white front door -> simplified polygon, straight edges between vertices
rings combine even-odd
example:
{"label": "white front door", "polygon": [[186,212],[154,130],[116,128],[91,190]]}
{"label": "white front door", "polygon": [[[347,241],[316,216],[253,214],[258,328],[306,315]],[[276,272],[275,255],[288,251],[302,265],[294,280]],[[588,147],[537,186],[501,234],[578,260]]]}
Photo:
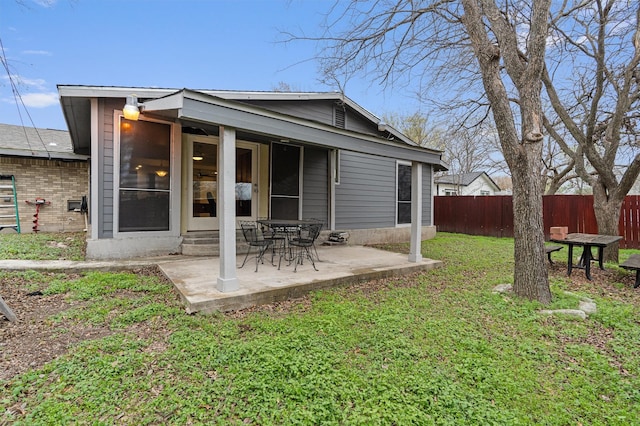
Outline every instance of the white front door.
{"label": "white front door", "polygon": [[[217,205],[218,195],[217,175],[218,171],[218,137],[190,135],[185,135],[186,142],[185,147],[187,162],[187,178],[188,182],[187,195],[188,214],[187,227],[189,231],[206,230],[218,230],[219,226]],[[238,220],[255,220],[257,211],[258,190],[257,179],[257,145],[252,143],[237,141],[236,146],[236,182],[235,186],[236,216]]]}

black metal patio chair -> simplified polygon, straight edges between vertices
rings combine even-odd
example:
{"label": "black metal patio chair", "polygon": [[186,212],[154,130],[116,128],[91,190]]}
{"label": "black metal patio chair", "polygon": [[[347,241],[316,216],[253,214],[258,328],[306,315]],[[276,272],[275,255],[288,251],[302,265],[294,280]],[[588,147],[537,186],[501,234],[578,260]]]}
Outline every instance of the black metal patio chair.
{"label": "black metal patio chair", "polygon": [[[315,241],[314,239],[313,248],[313,253],[314,251],[316,261],[320,262],[321,261],[318,254],[316,245],[317,237]],[[320,225],[320,232],[324,227],[324,221],[314,218],[310,218],[307,220],[318,222]],[[321,234],[318,234],[318,238],[319,236]]]}
{"label": "black metal patio chair", "polygon": [[272,240],[271,250],[272,248],[272,264],[276,253],[279,257],[278,270],[281,266],[281,262],[283,257],[287,260],[288,242],[288,235],[285,229],[271,226],[262,222],[268,220],[268,218],[258,218],[257,222],[259,225],[265,240]]}
{"label": "black metal patio chair", "polygon": [[256,260],[256,267],[255,272],[257,272],[259,263],[263,263],[264,254],[273,243],[273,239],[265,239],[255,222],[249,221],[241,221],[240,225],[244,239],[249,246],[243,262],[240,268],[242,268],[245,264],[253,247],[256,247],[258,250],[255,256]]}
{"label": "black metal patio chair", "polygon": [[312,222],[314,223],[304,224],[300,226],[298,236],[289,241],[290,246],[295,247],[295,252],[293,259],[296,263],[294,268],[294,272],[297,272],[297,266],[302,264],[305,258],[311,261],[314,270],[318,271],[315,265],[314,257],[312,255],[312,251],[314,247],[314,244],[320,233],[323,224],[319,222]]}

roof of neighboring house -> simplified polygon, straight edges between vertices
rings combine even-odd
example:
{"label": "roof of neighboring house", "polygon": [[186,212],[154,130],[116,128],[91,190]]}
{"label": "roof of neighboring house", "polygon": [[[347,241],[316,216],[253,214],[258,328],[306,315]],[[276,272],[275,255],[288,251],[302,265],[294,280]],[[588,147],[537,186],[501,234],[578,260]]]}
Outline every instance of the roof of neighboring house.
{"label": "roof of neighboring house", "polygon": [[435,183],[456,185],[465,186],[469,185],[481,176],[485,175],[488,180],[499,190],[500,188],[489,176],[486,172],[471,172],[469,173],[457,174],[449,175],[445,175],[439,176],[434,178]]}
{"label": "roof of neighboring house", "polygon": [[53,159],[76,160],[87,160],[87,156],[75,154],[73,148],[69,132],[61,130],[33,128],[16,125],[0,124],[0,155],[11,156],[43,158]]}

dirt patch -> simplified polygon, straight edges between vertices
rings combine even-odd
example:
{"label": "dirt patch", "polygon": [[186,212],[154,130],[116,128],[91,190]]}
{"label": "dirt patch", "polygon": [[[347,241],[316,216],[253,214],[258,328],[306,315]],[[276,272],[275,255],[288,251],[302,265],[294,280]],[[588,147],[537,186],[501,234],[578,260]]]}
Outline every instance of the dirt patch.
{"label": "dirt patch", "polygon": [[0,380],[9,379],[15,375],[40,366],[66,352],[71,345],[85,340],[98,338],[110,334],[110,330],[106,328],[79,325],[68,321],[53,322],[50,317],[74,307],[81,307],[84,302],[80,301],[68,301],[64,294],[48,295],[43,295],[40,290],[26,287],[19,279],[14,278],[10,280],[2,280],[0,287],[0,293],[7,304],[18,318],[18,322],[9,322],[0,314]]}
{"label": "dirt patch", "polygon": [[[10,322],[0,313],[0,380],[7,380],[18,374],[40,367],[64,354],[74,345],[83,341],[101,338],[115,333],[107,326],[83,324],[71,319],[52,319],[55,315],[74,308],[80,308],[88,302],[77,300],[69,300],[65,294],[46,295],[41,292],[49,285],[43,282],[40,288],[34,288],[33,284],[28,285],[16,275],[12,275],[10,279],[0,279],[0,295],[18,318],[18,322]],[[166,281],[166,277],[155,267],[146,267],[133,271],[139,275],[152,275]],[[136,324],[128,329],[143,339],[152,333],[150,328]],[[42,274],[53,279],[54,275],[58,278],[59,274]],[[76,279],[79,275],[69,274],[68,279]]]}
{"label": "dirt patch", "polygon": [[550,268],[550,279],[557,278],[562,278],[567,280],[568,291],[577,292],[583,292],[591,295],[604,297],[624,303],[630,303],[638,306],[640,303],[640,288],[634,289],[633,286],[635,282],[635,273],[610,269],[602,270],[595,265],[591,267],[591,272],[592,280],[586,279],[584,270],[578,269],[574,269],[570,277],[566,276],[567,268],[566,263],[554,263]]}
{"label": "dirt patch", "polygon": [[[40,367],[66,353],[70,347],[80,342],[104,337],[114,333],[109,327],[80,324],[73,320],[51,321],[52,316],[70,309],[80,307],[86,302],[69,300],[63,295],[44,295],[37,289],[29,288],[17,279],[0,281],[0,294],[18,318],[18,322],[9,322],[0,313],[0,380],[8,380],[18,374]],[[567,281],[569,290],[605,297],[627,303],[640,304],[640,289],[633,289],[634,275],[594,268],[591,281],[587,280],[582,270],[575,270]],[[226,314],[230,318],[240,319],[253,312],[266,312],[272,315],[285,315],[291,311],[300,312],[309,309],[312,301],[307,297],[299,298],[260,306]],[[417,285],[419,273],[402,279],[400,285],[397,279],[385,279],[366,281],[346,287],[343,291],[364,293],[375,297],[375,293],[390,287]],[[148,347],[148,351],[160,352],[166,349],[168,336],[163,333],[162,326],[157,324],[151,327],[145,324],[136,324],[126,330],[142,338],[152,337],[155,343]],[[604,330],[596,330],[587,338],[590,344],[601,347],[610,339],[609,333]],[[550,278],[566,278],[566,265],[559,263],[550,266]],[[153,275],[165,279],[155,266],[134,271],[141,275]]]}

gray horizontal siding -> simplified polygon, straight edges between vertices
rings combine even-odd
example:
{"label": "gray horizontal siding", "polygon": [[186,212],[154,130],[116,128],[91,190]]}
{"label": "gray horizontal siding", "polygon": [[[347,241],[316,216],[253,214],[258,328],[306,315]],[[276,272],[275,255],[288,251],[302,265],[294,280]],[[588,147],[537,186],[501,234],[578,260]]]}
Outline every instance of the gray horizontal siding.
{"label": "gray horizontal siding", "polygon": [[[336,229],[363,229],[389,227],[396,227],[396,160],[349,152],[341,151],[340,159],[341,163],[340,185],[336,185]],[[422,225],[426,226],[431,225],[431,211],[432,207],[431,196],[431,184],[432,166],[423,164],[422,192],[423,196],[422,211]]]}
{"label": "gray horizontal siding", "polygon": [[[245,103],[260,107],[276,112],[314,121],[330,125],[334,125],[334,108],[344,108],[335,102],[329,100],[289,101],[242,101]],[[346,108],[345,115],[345,129],[352,131],[373,135],[377,135],[377,123],[372,123],[367,119],[349,108]]]}
{"label": "gray horizontal siding", "polygon": [[334,102],[325,100],[291,101],[273,101],[251,100],[242,102],[270,110],[276,112],[318,122],[329,125],[333,125],[333,108]]}
{"label": "gray horizontal siding", "polygon": [[336,186],[336,200],[335,217],[336,229],[365,229],[395,226],[395,188],[396,160],[351,152],[341,151],[340,158],[340,184]]}
{"label": "gray horizontal siding", "polygon": [[378,136],[377,127],[377,123],[373,123],[360,115],[349,109],[347,109],[346,114],[346,129],[351,131]]}
{"label": "gray horizontal siding", "polygon": [[433,168],[431,165],[423,164],[422,173],[423,173],[422,194],[423,198],[422,211],[422,226],[428,226],[432,225],[431,221],[432,197],[432,190],[431,183]]}
{"label": "gray horizontal siding", "polygon": [[99,233],[99,238],[112,238],[114,231],[113,225],[114,205],[114,140],[114,130],[113,113],[114,109],[121,109],[123,105],[122,100],[118,99],[110,99],[100,104],[101,134],[99,138],[99,147],[100,153],[99,158],[102,177],[99,183],[99,190],[102,195],[100,202],[99,221],[98,227]]}
{"label": "gray horizontal siding", "polygon": [[302,218],[315,218],[321,220],[326,224],[328,223],[329,172],[328,150],[307,147],[304,150],[304,158],[303,195],[303,209]]}

